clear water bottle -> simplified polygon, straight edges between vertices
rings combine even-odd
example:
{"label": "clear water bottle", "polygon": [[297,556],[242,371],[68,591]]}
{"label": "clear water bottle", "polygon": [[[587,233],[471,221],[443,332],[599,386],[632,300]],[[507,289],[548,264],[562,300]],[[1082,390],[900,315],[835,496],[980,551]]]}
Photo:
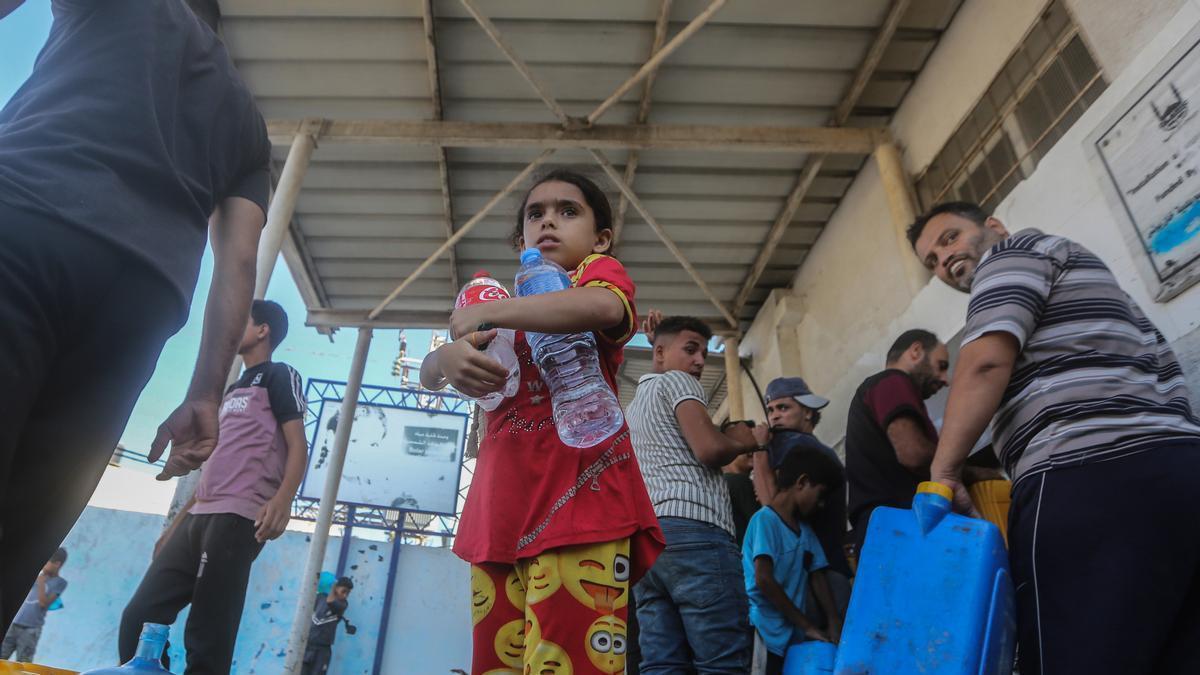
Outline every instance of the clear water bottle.
{"label": "clear water bottle", "polygon": [[[601,373],[596,345],[592,333],[548,334],[527,332],[526,336],[543,380],[550,389],[555,425],[560,439],[568,446],[582,448],[595,446],[619,431],[624,421],[618,400]],[[516,294],[521,297],[570,289],[570,281],[564,270],[552,261],[546,260],[537,248],[522,251],[520,268],[515,281]]]}
{"label": "clear water bottle", "polygon": [[119,667],[103,668],[85,671],[80,675],[128,675],[142,673],[171,673],[161,666],[161,660],[168,638],[169,626],[155,623],[145,623],[141,634],[137,651],[135,655],[131,660]]}
{"label": "clear water bottle", "polygon": [[[520,384],[519,363],[515,353],[515,333],[510,329],[499,329],[495,337],[485,348],[485,353],[506,368],[509,374],[503,389],[475,400],[484,410],[491,411],[497,408],[503,400],[516,394]],[[507,289],[485,271],[479,271],[461,290],[456,300],[455,307],[457,309],[476,304],[507,299],[511,297]]]}

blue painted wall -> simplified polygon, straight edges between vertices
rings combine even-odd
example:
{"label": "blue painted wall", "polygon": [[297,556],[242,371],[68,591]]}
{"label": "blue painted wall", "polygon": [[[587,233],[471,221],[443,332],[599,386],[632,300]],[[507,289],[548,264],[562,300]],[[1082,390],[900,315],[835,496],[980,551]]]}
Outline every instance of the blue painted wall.
{"label": "blue painted wall", "polygon": [[[62,574],[70,584],[63,596],[64,608],[49,614],[37,654],[37,663],[79,670],[116,663],[116,637],[121,611],[144,574],[155,541],[162,528],[163,516],[88,507],[64,544],[71,554]],[[470,669],[469,567],[446,549],[404,545],[400,551],[383,673],[446,673],[452,668]],[[235,655],[234,673],[276,674],[281,673],[289,626],[295,607],[297,587],[307,553],[309,535],[289,532],[265,546],[253,569]],[[347,616],[359,629],[352,637],[339,628],[330,675],[371,674],[392,547],[388,542],[352,538],[345,572],[356,581]],[[183,672],[183,611],[171,632],[173,671]],[[330,538],[324,568],[333,572],[342,540]]]}

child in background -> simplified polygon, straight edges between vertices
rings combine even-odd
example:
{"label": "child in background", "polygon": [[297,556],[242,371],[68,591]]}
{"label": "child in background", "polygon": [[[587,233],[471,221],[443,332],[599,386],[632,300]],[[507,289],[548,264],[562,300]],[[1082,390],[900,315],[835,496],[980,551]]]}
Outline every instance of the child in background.
{"label": "child in background", "polygon": [[33,661],[47,613],[54,605],[68,585],[66,580],[61,576],[61,569],[67,559],[67,552],[65,548],[59,547],[44,566],[28,595],[18,611],[0,647],[0,659],[9,660],[15,652],[18,662],[28,663]]}
{"label": "child in background", "polygon": [[454,546],[455,553],[472,564],[472,608],[474,644],[472,674],[493,671],[623,673],[631,588],[662,550],[663,540],[631,446],[627,427],[593,448],[577,449],[561,443],[553,423],[550,394],[537,369],[523,331],[550,333],[593,332],[605,381],[615,390],[623,346],[635,333],[634,285],[619,262],[607,254],[612,244],[612,209],[602,190],[585,176],[559,169],[538,180],[522,200],[513,237],[515,248],[535,247],[570,273],[573,288],[559,292],[472,305],[453,312],[450,331],[456,340],[431,353],[422,364],[422,384],[430,388],[448,381],[461,393],[475,397],[502,389],[507,372],[479,350],[501,328],[515,329],[521,381],[519,392],[487,415],[476,469]]}
{"label": "child in background", "polygon": [[[751,519],[745,535],[742,559],[752,622],[769,651],[767,669],[768,675],[782,672],[783,659],[790,644],[813,640],[838,642],[843,618],[837,611],[825,573],[827,562],[821,545],[807,521],[820,509],[823,497],[843,480],[840,466],[828,456],[815,449],[795,449],[784,458],[776,473],[777,491],[769,506],[764,506]],[[805,596],[809,582],[825,616],[830,618],[826,632],[805,617]]]}

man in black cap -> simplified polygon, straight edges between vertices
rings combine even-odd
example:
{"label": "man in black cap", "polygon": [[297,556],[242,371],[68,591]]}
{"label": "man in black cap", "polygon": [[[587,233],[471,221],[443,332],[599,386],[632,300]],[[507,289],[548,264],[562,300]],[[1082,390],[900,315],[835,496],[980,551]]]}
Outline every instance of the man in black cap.
{"label": "man in black cap", "polygon": [[[354,586],[351,578],[340,577],[327,595],[318,594],[316,598],[310,631],[302,667],[301,675],[325,675],[331,662],[332,648],[336,635],[338,623],[344,619],[344,614],[348,607],[348,596]],[[347,633],[354,634],[352,628],[347,621]]]}
{"label": "man in black cap", "polygon": [[[758,465],[755,474],[760,500],[770,501],[775,493],[775,473],[788,454],[804,449],[816,450],[829,457],[841,468],[842,463],[836,452],[818,439],[813,432],[821,417],[821,410],[829,405],[830,400],[815,394],[801,377],[779,377],[768,384],[764,400],[768,418],[768,426],[754,428],[756,440],[768,450],[764,459],[762,452],[754,456]],[[829,581],[836,607],[844,614],[849,599],[851,570],[845,552],[846,526],[846,482],[842,479],[827,492],[820,509],[808,521],[822,547],[829,567]]]}

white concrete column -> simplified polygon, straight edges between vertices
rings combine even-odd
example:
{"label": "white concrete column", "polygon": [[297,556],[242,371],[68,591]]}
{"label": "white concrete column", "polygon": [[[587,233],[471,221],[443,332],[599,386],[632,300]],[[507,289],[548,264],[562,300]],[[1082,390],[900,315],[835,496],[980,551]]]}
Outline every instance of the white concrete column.
{"label": "white concrete column", "polygon": [[[293,215],[296,202],[315,144],[314,136],[306,132],[295,136],[278,183],[270,202],[266,221],[260,238],[256,268],[255,299],[263,299]],[[178,479],[173,497],[167,513],[164,528],[168,526],[194,494],[199,484],[201,470],[196,470]],[[236,355],[226,382],[227,387],[235,382],[242,370],[242,359]]]}
{"label": "white concrete column", "polygon": [[929,275],[915,255],[907,239],[906,232],[908,227],[917,217],[917,208],[913,190],[904,168],[898,147],[892,142],[882,142],[875,148],[874,155],[885,191],[896,237],[900,261],[904,268],[905,277],[913,298],[928,283]]}
{"label": "white concrete column", "polygon": [[732,421],[745,419],[744,403],[742,389],[741,370],[738,352],[740,345],[739,338],[731,336],[724,339],[724,349],[726,373],[726,383],[729,417]]}
{"label": "white concrete column", "polygon": [[344,468],[345,459],[372,334],[372,328],[360,328],[347,383],[344,390],[334,441],[316,523],[298,592],[296,609],[290,631],[284,669],[285,674],[295,675],[300,669],[311,624],[310,618],[318,585],[318,579],[324,559],[338,491]]}

